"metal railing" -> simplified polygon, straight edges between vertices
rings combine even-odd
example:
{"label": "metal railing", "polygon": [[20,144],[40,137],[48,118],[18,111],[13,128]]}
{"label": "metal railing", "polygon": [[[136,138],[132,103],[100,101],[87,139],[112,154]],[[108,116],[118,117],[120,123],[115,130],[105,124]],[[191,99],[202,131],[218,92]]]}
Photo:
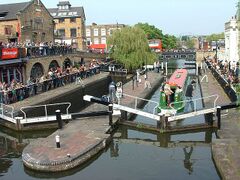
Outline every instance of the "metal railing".
{"label": "metal railing", "polygon": [[14,116],[14,107],[12,106],[1,103],[0,104],[0,115],[2,119],[5,119],[11,122],[15,123]]}
{"label": "metal railing", "polygon": [[[216,108],[216,103],[219,97],[219,96],[220,95],[216,94],[214,95],[213,95],[205,97],[189,100],[180,101],[178,102],[173,102],[169,104],[171,105],[169,105],[172,110],[175,110],[174,106],[178,104],[179,104],[183,105],[178,107],[180,109],[181,109],[185,107],[187,106],[185,105],[191,106],[192,103],[193,107],[192,111],[196,112],[197,110],[204,109]],[[213,103],[213,107],[205,107],[197,109],[197,102],[199,101],[204,104],[206,104],[206,100],[210,100],[208,99],[213,99],[213,101],[210,101]],[[209,101],[208,105],[210,103]],[[174,115],[176,115],[175,113]]]}
{"label": "metal railing", "polygon": [[[133,107],[131,107],[137,110],[140,103],[143,104],[149,103],[148,104],[149,107],[151,104],[155,104],[154,105],[153,109],[151,113],[154,114],[156,114],[158,106],[159,106],[159,103],[155,101],[150,100],[141,98],[139,97],[133,96],[123,93],[123,97],[126,97],[124,98],[128,97],[133,99],[134,103]],[[141,111],[143,111],[142,108]],[[123,103],[122,105],[124,105]],[[130,101],[131,103],[131,100]]]}
{"label": "metal railing", "polygon": [[[27,116],[27,111],[28,113],[31,109],[32,110],[31,112],[34,110],[32,109],[43,108],[44,108],[44,113],[45,121],[48,121],[48,118],[50,114],[49,115],[48,107],[50,107],[57,106],[58,108],[55,109],[57,109],[60,107],[58,106],[67,106],[65,110],[67,112],[64,114],[69,115],[69,108],[71,107],[71,103],[69,102],[65,102],[63,103],[47,104],[43,105],[29,106],[23,107],[19,110],[23,113],[24,117],[23,120],[25,120],[27,122],[29,118]],[[36,120],[39,116],[37,117],[36,115]],[[33,119],[32,117],[31,119]]]}

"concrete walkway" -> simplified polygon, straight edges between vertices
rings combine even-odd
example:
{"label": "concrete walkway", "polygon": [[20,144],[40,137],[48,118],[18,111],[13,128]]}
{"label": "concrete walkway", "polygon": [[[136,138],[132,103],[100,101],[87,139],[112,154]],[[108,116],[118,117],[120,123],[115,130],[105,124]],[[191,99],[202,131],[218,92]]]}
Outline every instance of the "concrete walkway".
{"label": "concrete walkway", "polygon": [[[216,164],[216,166],[222,178],[222,179],[231,180],[240,179],[240,139],[239,141],[240,133],[240,110],[232,109],[227,112],[222,112],[222,117],[221,129],[217,133],[219,139],[214,139],[212,143],[212,152],[213,158]],[[203,96],[207,96],[215,93],[219,94],[219,98],[217,102],[217,105],[227,104],[231,102],[227,95],[226,95],[224,91],[210,72],[207,74],[209,79],[209,83],[202,83]]]}
{"label": "concrete walkway", "polygon": [[[100,117],[96,117],[79,119],[69,122],[62,130],[58,130],[51,135],[46,138],[38,139],[31,143],[23,150],[22,157],[24,165],[32,169],[39,171],[46,171],[51,172],[62,171],[70,169],[75,167],[85,162],[95,155],[101,150],[105,148],[107,143],[111,140],[111,135],[105,133],[110,129],[108,116],[104,116]],[[127,93],[144,98],[153,92],[157,87],[161,78],[160,74],[156,73],[149,73],[149,80],[152,85],[152,89],[144,89],[144,84],[139,85],[139,87],[132,90],[132,82],[127,83],[124,87],[125,94]],[[109,109],[105,106],[97,104],[93,104],[82,111],[89,111],[106,110]],[[56,148],[55,136],[60,135],[60,140],[61,148]],[[118,117],[115,117],[113,122],[117,121]],[[131,103],[131,102],[126,99],[126,102]]]}

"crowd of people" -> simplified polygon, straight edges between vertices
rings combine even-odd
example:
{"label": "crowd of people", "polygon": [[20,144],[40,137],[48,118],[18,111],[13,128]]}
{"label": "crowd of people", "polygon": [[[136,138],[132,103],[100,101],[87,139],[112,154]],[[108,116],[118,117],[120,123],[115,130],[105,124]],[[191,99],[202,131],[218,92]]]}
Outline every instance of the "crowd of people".
{"label": "crowd of people", "polygon": [[[75,44],[71,45],[64,43],[66,42],[60,43],[58,43],[50,41],[50,42],[26,43],[28,42],[24,43],[10,42],[6,43],[0,42],[0,52],[2,48],[18,48],[27,50],[23,53],[22,54],[26,54],[27,57],[36,57],[43,56],[58,55],[62,55],[66,54],[73,53],[76,51],[76,46]],[[23,56],[25,55],[21,55]]]}
{"label": "crowd of people", "polygon": [[239,83],[240,83],[240,79],[239,81],[240,76],[239,62],[235,62],[235,63],[222,60],[223,61],[218,61],[210,60],[210,62],[212,65],[214,69],[216,69],[221,76],[223,78],[227,81],[230,86],[235,85]]}
{"label": "crowd of people", "polygon": [[17,102],[40,93],[48,91],[55,88],[63,86],[67,84],[75,82],[79,79],[83,79],[96,74],[100,72],[101,62],[97,61],[94,59],[87,65],[86,66],[84,62],[78,66],[69,66],[63,70],[61,67],[51,68],[49,69],[48,73],[36,78],[32,77],[31,77],[27,80],[26,84],[21,83],[23,82],[18,82],[14,79],[12,80],[10,84],[5,83],[0,81],[0,103],[9,104]]}

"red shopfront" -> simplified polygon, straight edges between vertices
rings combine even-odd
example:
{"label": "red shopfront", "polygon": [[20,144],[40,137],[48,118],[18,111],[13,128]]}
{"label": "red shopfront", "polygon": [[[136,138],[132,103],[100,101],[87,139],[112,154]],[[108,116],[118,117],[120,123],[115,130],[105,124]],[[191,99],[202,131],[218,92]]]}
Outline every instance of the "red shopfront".
{"label": "red shopfront", "polygon": [[10,84],[13,79],[14,79],[19,82],[22,82],[23,80],[23,70],[24,66],[23,59],[19,58],[19,49],[17,48],[3,48],[5,49],[1,49],[0,68],[0,81],[3,82]]}

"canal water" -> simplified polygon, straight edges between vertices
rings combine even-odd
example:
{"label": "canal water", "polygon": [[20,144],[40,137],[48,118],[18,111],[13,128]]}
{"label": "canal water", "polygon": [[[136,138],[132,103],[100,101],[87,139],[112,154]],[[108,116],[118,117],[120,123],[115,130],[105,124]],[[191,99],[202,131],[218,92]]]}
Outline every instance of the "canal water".
{"label": "canal water", "polygon": [[[210,131],[200,132],[193,132],[186,134],[160,134],[141,131],[122,125],[114,135],[113,140],[107,149],[103,151],[87,163],[69,171],[54,173],[41,173],[30,170],[24,167],[21,158],[21,154],[23,147],[19,146],[18,141],[28,143],[38,137],[45,137],[53,132],[31,132],[27,134],[16,134],[3,129],[0,130],[0,179],[7,180],[11,180],[15,179],[22,180],[49,179],[65,179],[69,180],[82,179],[100,180],[127,179],[135,180],[164,179],[168,180],[173,179],[188,180],[192,179],[211,180],[220,179],[213,163],[210,144],[213,138],[216,138],[214,132]],[[205,121],[204,116],[194,118],[189,118],[179,123],[182,124],[189,124],[198,122],[200,123]],[[155,124],[151,120],[137,116],[135,121]],[[159,101],[159,88],[151,97],[152,101]],[[198,85],[197,86],[195,96],[199,98],[200,94]],[[143,109],[152,108],[147,103]]]}

